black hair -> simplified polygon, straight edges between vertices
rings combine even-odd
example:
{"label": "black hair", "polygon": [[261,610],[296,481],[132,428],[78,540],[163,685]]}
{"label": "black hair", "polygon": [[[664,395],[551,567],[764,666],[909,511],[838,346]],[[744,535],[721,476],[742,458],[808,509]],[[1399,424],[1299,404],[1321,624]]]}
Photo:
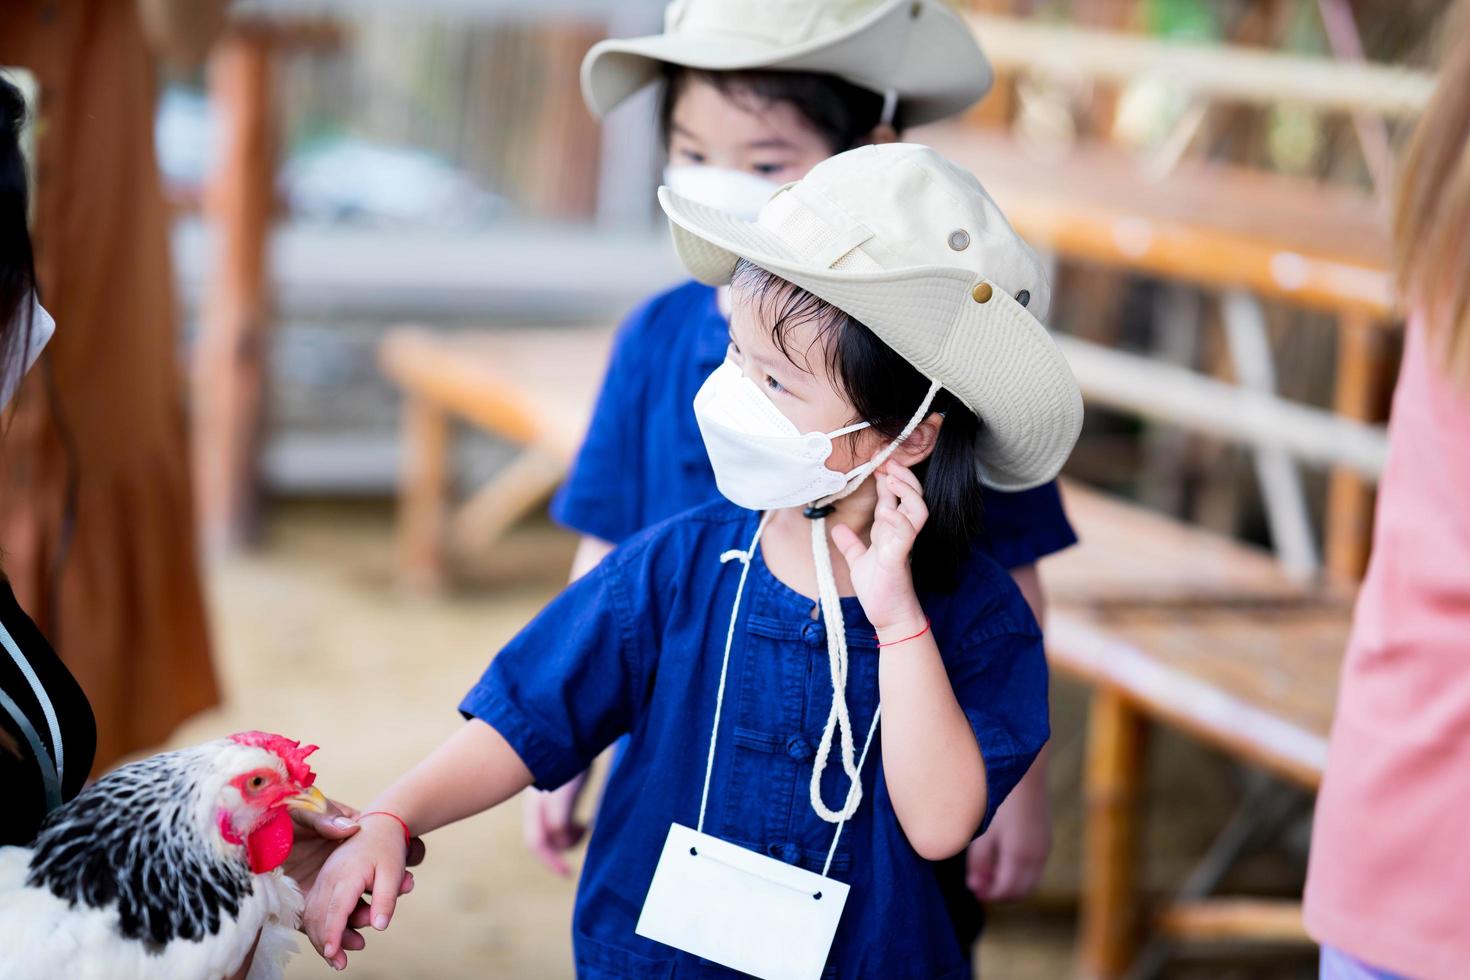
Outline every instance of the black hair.
{"label": "black hair", "polygon": [[[830,74],[765,70],[715,71],[688,68],[665,63],[662,67],[663,80],[658,113],[662,139],[667,147],[672,133],[674,107],[679,97],[692,81],[705,81],[726,97],[763,107],[773,103],[789,103],[808,125],[824,139],[833,154],[851,149],[863,143],[882,122],[884,95]],[[897,112],[892,122],[895,129],[901,129]]]}
{"label": "black hair", "polygon": [[[733,285],[743,297],[758,303],[776,345],[795,366],[809,371],[814,359],[791,348],[793,328],[804,324],[818,328],[812,347],[822,345],[820,363],[856,411],[852,422],[865,421],[886,441],[897,438],[919,407],[930,387],[930,381],[857,319],[811,293],[743,259],[735,269]],[[944,417],[932,452],[913,469],[923,488],[929,516],[915,543],[912,562],[916,586],[926,591],[951,591],[956,584],[957,574],[981,532],[982,500],[975,448],[984,423],[951,393],[941,388],[929,409]]]}
{"label": "black hair", "polygon": [[[28,211],[28,189],[26,171],[19,138],[26,111],[24,99],[17,87],[0,76],[0,381],[22,371],[32,325],[27,306],[36,284],[32,247],[27,225]],[[14,316],[22,308],[28,312],[24,319]]]}

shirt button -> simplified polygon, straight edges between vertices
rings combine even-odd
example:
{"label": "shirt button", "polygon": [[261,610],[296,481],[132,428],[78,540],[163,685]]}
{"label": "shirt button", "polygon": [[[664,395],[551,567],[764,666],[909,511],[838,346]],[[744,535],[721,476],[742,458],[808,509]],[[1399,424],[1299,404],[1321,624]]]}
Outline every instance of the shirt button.
{"label": "shirt button", "polygon": [[825,631],[822,625],[817,622],[808,622],[803,627],[801,633],[803,640],[808,644],[812,646],[818,646],[825,642]]}
{"label": "shirt button", "polygon": [[800,857],[800,850],[794,843],[771,843],[767,848],[768,855],[789,864],[796,864]]}
{"label": "shirt button", "polygon": [[813,757],[814,751],[810,742],[799,735],[790,737],[786,744],[786,752],[791,759],[798,761],[804,761]]}

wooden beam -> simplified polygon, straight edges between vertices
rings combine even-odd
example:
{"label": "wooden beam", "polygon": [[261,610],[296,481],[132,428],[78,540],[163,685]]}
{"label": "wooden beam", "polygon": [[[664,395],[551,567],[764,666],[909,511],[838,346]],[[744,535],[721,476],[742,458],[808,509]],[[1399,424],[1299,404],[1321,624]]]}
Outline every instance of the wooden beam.
{"label": "wooden beam", "polygon": [[1084,848],[1079,945],[1079,974],[1097,980],[1110,980],[1124,974],[1136,950],[1138,843],[1140,828],[1140,789],[1142,784],[1146,727],[1145,719],[1119,694],[1106,686],[1095,689],[1091,702],[1084,779]]}
{"label": "wooden beam", "polygon": [[445,580],[443,553],[445,537],[448,458],[448,418],[442,409],[417,393],[407,392],[404,400],[402,445],[403,455],[399,502],[398,532],[399,574],[401,583],[414,591],[431,592],[441,588]]}
{"label": "wooden beam", "polygon": [[[1364,314],[1346,312],[1339,322],[1334,408],[1339,415],[1356,420],[1368,420],[1378,417],[1384,383],[1392,368],[1385,339]],[[1351,467],[1339,466],[1332,471],[1328,491],[1325,540],[1326,567],[1331,574],[1346,580],[1360,579],[1366,568],[1371,545],[1374,497],[1372,484]]]}
{"label": "wooden beam", "polygon": [[1244,941],[1277,944],[1309,944],[1313,942],[1303,926],[1301,903],[1296,901],[1241,898],[1219,898],[1179,902],[1163,910],[1156,920],[1156,928],[1167,937],[1183,941]]}
{"label": "wooden beam", "polygon": [[205,207],[218,242],[211,288],[204,302],[200,334],[195,353],[193,384],[194,433],[192,438],[203,540],[212,549],[240,544],[254,533],[257,514],[256,456],[260,434],[269,310],[266,243],[273,210],[274,143],[270,116],[270,45],[263,35],[247,32],[225,36],[214,50],[209,73],[210,96],[222,119],[221,155],[207,191]]}
{"label": "wooden beam", "polygon": [[1360,482],[1377,480],[1387,460],[1387,434],[1383,428],[1301,404],[1268,393],[1240,388],[1185,369],[1068,337],[1056,337],[1087,400],[1218,437],[1284,451],[1304,461],[1337,468]]}
{"label": "wooden beam", "polygon": [[547,452],[533,446],[525,449],[481,487],[462,505],[451,520],[447,543],[451,558],[469,563],[484,557],[508,530],[549,497],[566,476],[569,465],[560,453]]}
{"label": "wooden beam", "polygon": [[1158,39],[1103,30],[1056,25],[1037,20],[973,13],[967,19],[996,69],[1021,74],[1050,75],[1071,79],[1081,76],[1117,83],[1127,83],[1148,77],[1164,77],[1173,85],[1200,97],[1270,106],[1288,100],[1318,109],[1347,112],[1365,111],[1398,118],[1412,118],[1422,111],[1434,87],[1432,73],[1386,64],[1340,62],[1330,58],[1285,54],[1267,49]]}

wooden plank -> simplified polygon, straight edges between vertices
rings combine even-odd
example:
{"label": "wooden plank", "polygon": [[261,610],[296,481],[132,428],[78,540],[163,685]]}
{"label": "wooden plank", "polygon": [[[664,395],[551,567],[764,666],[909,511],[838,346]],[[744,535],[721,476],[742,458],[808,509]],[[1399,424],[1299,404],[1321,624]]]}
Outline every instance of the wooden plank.
{"label": "wooden plank", "polygon": [[1126,410],[1152,420],[1261,447],[1282,451],[1306,462],[1333,467],[1360,482],[1377,480],[1387,462],[1388,442],[1386,429],[1263,392],[1221,382],[1187,369],[1147,359],[1061,335],[1056,339],[1089,402]]}
{"label": "wooden plank", "polygon": [[1386,328],[1393,303],[1389,266],[1390,245],[1386,223],[1373,198],[1358,192],[1222,164],[1185,160],[1167,177],[1151,181],[1136,161],[1117,150],[1090,144],[1078,145],[1060,159],[1044,159],[1026,151],[1006,136],[952,123],[923,127],[911,135],[976,173],[1019,232],[1030,242],[1075,260],[1218,288],[1236,287],[1301,306],[1332,311],[1357,310],[1370,314]]}
{"label": "wooden plank", "polygon": [[1092,695],[1084,776],[1084,847],[1079,943],[1079,972],[1085,977],[1107,980],[1122,976],[1136,951],[1138,843],[1140,828],[1140,791],[1143,779],[1146,722],[1126,699],[1104,686]]}
{"label": "wooden plank", "polygon": [[441,588],[446,580],[443,551],[445,537],[448,452],[448,419],[442,408],[415,393],[408,393],[404,400],[402,438],[403,456],[398,519],[398,571],[401,583],[416,591],[431,592]]}
{"label": "wooden plank", "polygon": [[1348,63],[1325,57],[1287,54],[1267,49],[1153,38],[1011,17],[972,13],[967,19],[997,70],[1072,79],[1082,76],[1119,84],[1163,76],[1171,85],[1200,97],[1268,106],[1287,100],[1327,111],[1364,111],[1407,120],[1421,113],[1435,86],[1433,73],[1383,63]]}
{"label": "wooden plank", "polygon": [[[1334,406],[1337,413],[1351,419],[1367,420],[1377,418],[1385,379],[1393,371],[1383,336],[1362,313],[1343,315],[1339,324]],[[1372,484],[1353,468],[1341,466],[1334,469],[1330,477],[1325,530],[1325,556],[1327,571],[1344,580],[1359,580],[1366,569],[1371,545],[1374,493]]]}
{"label": "wooden plank", "polygon": [[386,335],[379,349],[380,368],[394,383],[447,411],[505,439],[523,445],[534,445],[557,458],[571,460],[589,419],[612,340],[612,330],[604,326],[585,328],[508,328],[491,331],[475,331],[452,336],[412,327],[396,328]]}
{"label": "wooden plank", "polygon": [[1175,903],[1162,911],[1156,919],[1155,926],[1163,934],[1173,939],[1187,941],[1246,941],[1276,944],[1309,944],[1313,942],[1303,925],[1301,903],[1296,901],[1243,898],[1218,898]]}
{"label": "wooden plank", "polygon": [[[1323,685],[1294,692],[1308,703],[1300,706],[1280,697],[1272,705],[1258,696],[1261,686],[1242,676],[1212,677],[1197,667],[1221,664],[1242,646],[1223,646],[1217,637],[1188,632],[1184,640],[1197,654],[1193,664],[1185,653],[1164,661],[1147,642],[1131,642],[1112,630],[1054,606],[1047,620],[1047,658],[1056,669],[1129,699],[1142,714],[1171,724],[1208,744],[1274,772],[1309,790],[1318,788],[1327,759],[1327,735],[1336,683],[1331,673],[1323,684],[1322,671],[1302,670],[1299,679],[1289,662],[1265,681],[1284,694],[1295,680]],[[1347,617],[1343,616],[1344,626],[1333,642],[1347,640]],[[1261,637],[1274,630],[1260,630]]]}
{"label": "wooden plank", "polygon": [[202,533],[208,548],[230,547],[253,534],[257,513],[256,462],[264,390],[269,297],[266,269],[266,240],[274,203],[273,182],[274,149],[270,117],[270,51],[268,39],[249,33],[227,36],[215,49],[209,72],[211,99],[221,112],[222,130],[220,162],[207,191],[205,206],[219,241],[212,287],[205,300],[193,374],[194,431],[192,440]]}

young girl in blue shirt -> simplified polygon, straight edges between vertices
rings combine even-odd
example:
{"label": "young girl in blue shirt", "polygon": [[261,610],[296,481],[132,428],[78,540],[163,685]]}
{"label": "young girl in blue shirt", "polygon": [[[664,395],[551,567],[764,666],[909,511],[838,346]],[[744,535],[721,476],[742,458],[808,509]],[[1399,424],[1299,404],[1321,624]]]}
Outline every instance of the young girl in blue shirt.
{"label": "young girl in blue shirt", "polygon": [[[661,190],[682,259],[705,282],[734,281],[728,356],[695,396],[695,411],[723,499],[637,533],[558,597],[502,651],[460,705],[467,724],[372,803],[357,834],[327,861],[308,899],[306,931],[323,956],[342,966],[341,933],[358,896],[372,892],[372,925],[386,928],[403,873],[407,839],[497,805],[530,785],[551,789],[573,777],[619,737],[628,741],[610,780],[578,888],[573,941],[579,977],[734,976],[733,967],[768,976],[966,976],[969,960],[948,921],[933,862],[963,851],[1023,775],[1048,736],[1045,663],[1035,619],[1005,570],[972,552],[978,482],[1017,489],[1051,480],[1074,444],[1082,417],[1076,383],[1040,321],[1049,298],[1042,268],[971,175],[922,147],[891,143],[837,155],[776,195],[753,224]],[[735,876],[757,891],[796,874],[820,883],[802,897],[837,911],[834,934],[779,943],[759,930],[729,938],[791,890],[735,906],[731,920],[708,921],[710,904],[734,898],[678,884],[698,870]]]}
{"label": "young girl in blue shirt", "polygon": [[[591,111],[603,117],[644,84],[659,84],[659,129],[669,162],[664,181],[677,193],[751,218],[780,185],[800,178],[821,159],[856,146],[893,141],[904,128],[962,113],[991,87],[990,67],[968,28],[938,0],[773,0],[680,0],[669,7],[663,34],[605,41],[590,51],[583,65],[583,91]],[[556,521],[583,535],[571,577],[581,576],[611,549],[646,527],[719,496],[691,406],[694,394],[724,358],[729,328],[724,290],[692,280],[647,299],[622,324],[585,441],[550,510]],[[966,889],[985,899],[1019,898],[1036,885],[1050,846],[1050,817],[1043,760],[1038,762],[987,836],[945,870],[957,929],[970,942],[979,932],[979,909]],[[972,529],[978,551],[1010,571],[1040,621],[1044,614],[1037,562],[1076,541],[1054,482],[1022,492],[980,488],[980,515]],[[584,779],[581,775],[553,794],[527,793],[525,835],[529,848],[548,868],[568,875],[565,854],[586,832],[574,815]]]}

